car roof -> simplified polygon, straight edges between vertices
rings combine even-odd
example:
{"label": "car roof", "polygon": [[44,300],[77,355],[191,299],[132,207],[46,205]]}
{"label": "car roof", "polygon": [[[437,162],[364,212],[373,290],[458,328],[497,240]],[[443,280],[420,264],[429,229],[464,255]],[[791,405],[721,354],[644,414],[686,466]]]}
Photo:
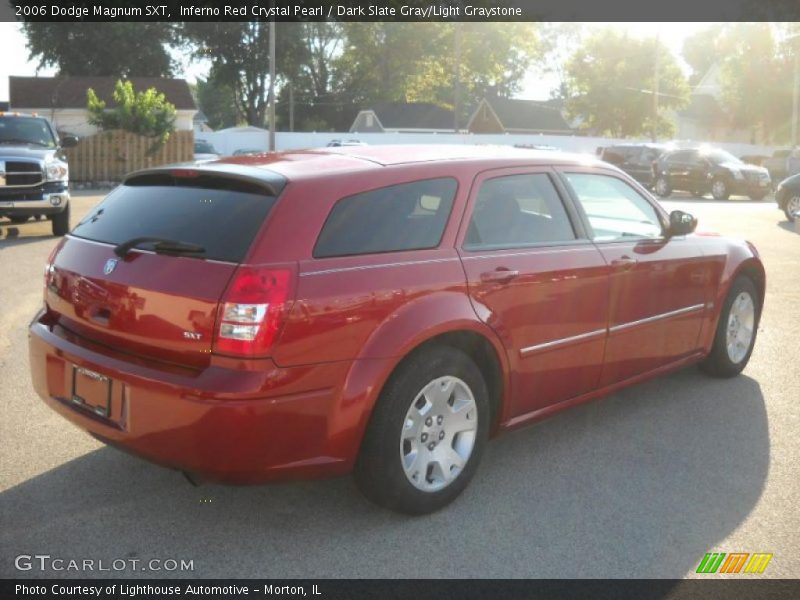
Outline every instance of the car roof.
{"label": "car roof", "polygon": [[228,157],[202,165],[225,164],[260,168],[276,172],[289,179],[302,179],[349,171],[364,171],[394,166],[438,162],[478,162],[490,167],[526,165],[606,165],[592,155],[517,148],[506,146],[474,145],[399,144],[394,145],[345,146],[256,154],[258,155]]}

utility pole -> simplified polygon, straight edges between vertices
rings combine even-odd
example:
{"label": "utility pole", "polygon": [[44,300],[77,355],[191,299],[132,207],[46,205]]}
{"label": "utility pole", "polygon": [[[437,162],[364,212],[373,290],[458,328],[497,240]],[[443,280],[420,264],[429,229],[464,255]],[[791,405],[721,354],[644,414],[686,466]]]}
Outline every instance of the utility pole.
{"label": "utility pole", "polygon": [[[276,47],[275,32],[276,34],[276,26],[275,17],[272,16],[269,23],[269,50],[270,58],[269,63],[270,73],[269,96],[269,152],[275,152],[275,120],[276,116],[275,105]],[[274,0],[269,3],[274,9]]]}
{"label": "utility pole", "polygon": [[659,101],[660,67],[659,36],[657,33],[655,40],[654,74],[652,105],[652,121],[651,140],[656,143],[657,140],[657,128],[659,109]]}
{"label": "utility pole", "polygon": [[289,128],[290,132],[294,132],[294,106],[293,85],[291,80],[288,85],[289,91]]}
{"label": "utility pole", "polygon": [[454,52],[455,56],[454,77],[454,129],[455,133],[459,133],[459,122],[460,102],[461,90],[460,73],[461,51],[461,22],[454,22]]}
{"label": "utility pole", "polygon": [[798,116],[800,89],[800,58],[796,41],[795,40],[794,49],[794,66],[793,89],[793,104],[792,117],[791,140],[793,149],[798,143]]}

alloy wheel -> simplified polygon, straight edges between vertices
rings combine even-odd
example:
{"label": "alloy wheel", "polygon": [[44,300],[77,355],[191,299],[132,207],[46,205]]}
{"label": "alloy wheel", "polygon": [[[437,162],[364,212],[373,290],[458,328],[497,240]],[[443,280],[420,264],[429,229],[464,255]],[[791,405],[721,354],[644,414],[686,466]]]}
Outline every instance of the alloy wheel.
{"label": "alloy wheel", "polygon": [[800,196],[792,196],[787,202],[785,211],[790,220],[794,220],[792,215],[800,213]]}
{"label": "alloy wheel", "polygon": [[729,313],[726,340],[727,353],[730,360],[735,364],[740,363],[748,353],[754,335],[755,319],[755,304],[750,294],[746,292],[741,292],[732,303]]}
{"label": "alloy wheel", "polygon": [[435,492],[445,488],[458,478],[471,456],[476,441],[478,424],[478,411],[473,393],[465,381],[453,376],[443,376],[430,382],[417,394],[406,415],[400,441],[400,458],[403,469],[410,483],[424,492]]}

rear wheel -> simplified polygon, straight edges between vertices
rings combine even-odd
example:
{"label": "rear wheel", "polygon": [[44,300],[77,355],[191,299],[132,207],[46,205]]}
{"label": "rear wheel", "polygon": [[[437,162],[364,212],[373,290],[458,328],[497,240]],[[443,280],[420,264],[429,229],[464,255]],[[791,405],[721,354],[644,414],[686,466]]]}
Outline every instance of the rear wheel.
{"label": "rear wheel", "polygon": [[469,356],[457,349],[447,346],[433,346],[419,352],[402,364],[389,380],[377,403],[364,438],[354,473],[356,484],[368,498],[379,505],[410,514],[425,514],[440,509],[454,500],[465,488],[475,472],[488,436],[490,413],[487,387],[478,367]]}
{"label": "rear wheel", "polygon": [[748,363],[756,338],[756,326],[759,312],[758,293],[755,284],[748,276],[740,276],[734,281],[722,307],[713,345],[710,354],[701,364],[701,368],[709,374],[718,377],[731,377],[740,373]]}
{"label": "rear wheel", "polygon": [[787,219],[791,222],[795,220],[794,214],[800,214],[800,196],[796,195],[789,198],[786,203],[784,210]]}
{"label": "rear wheel", "polygon": [[712,186],[712,196],[717,200],[726,200],[729,198],[730,194],[727,183],[722,179],[718,178],[713,181]]}
{"label": "rear wheel", "polygon": [[58,236],[66,235],[69,231],[70,207],[68,203],[62,212],[54,214],[52,218],[52,231],[53,235]]}
{"label": "rear wheel", "polygon": [[672,192],[671,188],[668,181],[664,177],[660,177],[656,179],[654,186],[654,190],[659,197],[666,198],[670,196]]}

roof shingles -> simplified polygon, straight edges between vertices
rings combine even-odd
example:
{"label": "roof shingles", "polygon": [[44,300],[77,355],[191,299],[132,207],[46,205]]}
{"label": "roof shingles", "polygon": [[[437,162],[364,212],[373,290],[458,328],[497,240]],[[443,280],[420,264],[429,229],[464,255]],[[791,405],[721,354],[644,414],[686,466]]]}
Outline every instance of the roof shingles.
{"label": "roof shingles", "polygon": [[[28,77],[10,76],[9,81],[10,106],[14,109],[60,109],[71,108],[82,109],[87,107],[87,91],[90,87],[95,91],[99,98],[109,104],[113,104],[113,89],[119,77],[76,76],[72,77]],[[154,88],[165,94],[167,101],[175,105],[177,110],[196,110],[196,106],[187,82],[183,79],[175,79],[151,77],[129,77],[136,91],[143,91],[150,88]]]}

